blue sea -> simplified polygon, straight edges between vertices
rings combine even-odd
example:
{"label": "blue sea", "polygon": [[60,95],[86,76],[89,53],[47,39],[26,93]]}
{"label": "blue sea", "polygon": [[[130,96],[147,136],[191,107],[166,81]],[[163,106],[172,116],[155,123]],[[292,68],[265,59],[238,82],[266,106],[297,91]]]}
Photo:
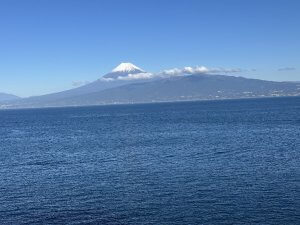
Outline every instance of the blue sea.
{"label": "blue sea", "polygon": [[0,224],[105,224],[113,225],[126,224],[149,225],[248,224],[281,225],[300,224],[300,97],[189,102],[61,108],[10,110],[0,110]]}

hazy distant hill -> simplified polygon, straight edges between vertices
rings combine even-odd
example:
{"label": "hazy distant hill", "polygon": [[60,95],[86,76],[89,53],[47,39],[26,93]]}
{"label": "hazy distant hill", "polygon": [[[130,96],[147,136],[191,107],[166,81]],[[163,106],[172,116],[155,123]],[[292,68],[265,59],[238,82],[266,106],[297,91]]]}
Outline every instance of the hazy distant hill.
{"label": "hazy distant hill", "polygon": [[0,93],[0,102],[9,101],[19,99],[21,98],[15,95],[3,93]]}

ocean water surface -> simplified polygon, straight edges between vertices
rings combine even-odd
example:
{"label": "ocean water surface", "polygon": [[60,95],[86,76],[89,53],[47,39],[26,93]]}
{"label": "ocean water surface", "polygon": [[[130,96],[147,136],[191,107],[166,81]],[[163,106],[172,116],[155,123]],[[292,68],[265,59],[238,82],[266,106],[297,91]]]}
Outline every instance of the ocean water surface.
{"label": "ocean water surface", "polygon": [[300,98],[272,98],[260,99],[212,101],[150,104],[38,109],[10,110],[0,110],[0,224],[151,224],[155,225],[232,224],[300,224]]}

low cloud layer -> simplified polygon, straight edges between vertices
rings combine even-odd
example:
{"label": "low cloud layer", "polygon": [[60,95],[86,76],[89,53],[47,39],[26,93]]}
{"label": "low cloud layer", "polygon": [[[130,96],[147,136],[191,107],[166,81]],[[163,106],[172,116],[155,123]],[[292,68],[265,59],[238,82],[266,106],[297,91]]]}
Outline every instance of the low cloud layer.
{"label": "low cloud layer", "polygon": [[156,75],[152,73],[149,73],[145,72],[145,73],[129,74],[127,75],[129,76],[123,77],[121,76],[116,79],[120,80],[127,80],[142,79],[150,79],[154,77]]}
{"label": "low cloud layer", "polygon": [[233,73],[242,72],[242,70],[238,68],[236,69],[232,69],[216,68],[210,69],[204,66],[197,66],[195,67],[185,67],[181,69],[176,68],[162,71],[160,74],[174,76],[190,75],[199,74],[210,74]]}
{"label": "low cloud layer", "polygon": [[102,78],[103,81],[125,80],[127,80],[146,79],[159,78],[165,78],[174,76],[195,75],[200,74],[198,75],[205,74],[221,74],[236,73],[244,71],[238,68],[234,69],[215,68],[211,69],[210,69],[204,66],[197,66],[195,67],[185,67],[180,69],[178,68],[169,69],[156,73],[148,73],[146,72],[134,74],[129,74],[129,75],[125,77],[123,76],[119,76],[119,77],[115,79],[109,78]]}
{"label": "low cloud layer", "polygon": [[282,67],[284,68],[279,68],[278,71],[292,71],[297,69],[293,67]]}
{"label": "low cloud layer", "polygon": [[72,86],[77,87],[85,85],[89,83],[89,81],[73,81],[72,84]]}

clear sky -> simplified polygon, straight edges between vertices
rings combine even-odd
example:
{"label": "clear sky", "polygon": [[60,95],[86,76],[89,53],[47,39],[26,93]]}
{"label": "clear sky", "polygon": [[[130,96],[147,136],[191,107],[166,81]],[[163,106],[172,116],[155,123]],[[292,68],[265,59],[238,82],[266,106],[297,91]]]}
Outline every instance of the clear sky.
{"label": "clear sky", "polygon": [[6,92],[24,96],[36,95],[59,91],[72,88],[75,83],[95,80],[111,70],[121,62],[131,62],[149,72],[157,72],[164,69],[180,68],[186,66],[205,66],[209,68],[217,67],[242,69],[239,75],[246,77],[280,81],[285,80],[300,80],[300,0],[159,0],[25,0],[0,0],[0,92]]}

